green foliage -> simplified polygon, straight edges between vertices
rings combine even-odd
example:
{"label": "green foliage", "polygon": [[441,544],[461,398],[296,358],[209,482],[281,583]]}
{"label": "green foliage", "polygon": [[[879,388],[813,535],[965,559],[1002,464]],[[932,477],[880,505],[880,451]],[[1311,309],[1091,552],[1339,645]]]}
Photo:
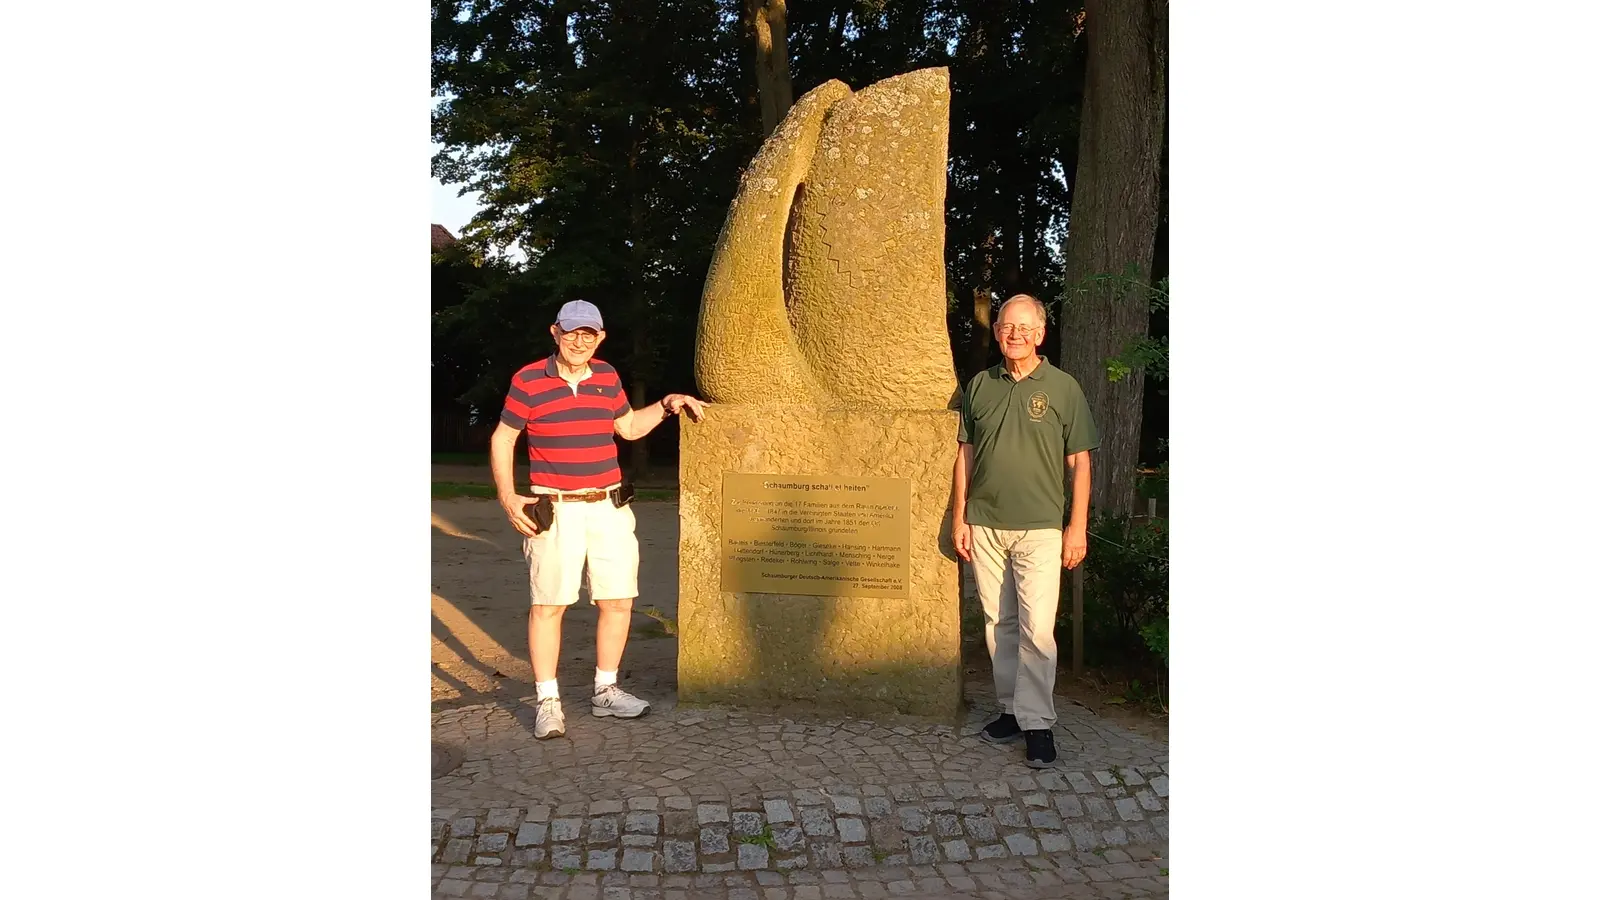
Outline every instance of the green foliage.
{"label": "green foliage", "polygon": [[[1168,534],[1165,520],[1095,516],[1089,526],[1089,551],[1084,566],[1084,617],[1085,661],[1091,665],[1111,665],[1156,671],[1165,669],[1168,598]],[[1064,577],[1062,599],[1058,607],[1058,629],[1070,635],[1070,586]]]}

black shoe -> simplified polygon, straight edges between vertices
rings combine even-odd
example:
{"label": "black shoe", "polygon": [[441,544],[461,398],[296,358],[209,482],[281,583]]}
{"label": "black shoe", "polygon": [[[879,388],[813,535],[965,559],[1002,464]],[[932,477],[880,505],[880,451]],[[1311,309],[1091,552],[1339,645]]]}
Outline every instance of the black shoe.
{"label": "black shoe", "polygon": [[1023,733],[1013,713],[1003,713],[980,732],[980,736],[984,741],[997,744],[1009,743],[1020,739]]}
{"label": "black shoe", "polygon": [[1026,764],[1033,768],[1047,768],[1055,765],[1057,758],[1052,731],[1046,729],[1023,731],[1026,742]]}

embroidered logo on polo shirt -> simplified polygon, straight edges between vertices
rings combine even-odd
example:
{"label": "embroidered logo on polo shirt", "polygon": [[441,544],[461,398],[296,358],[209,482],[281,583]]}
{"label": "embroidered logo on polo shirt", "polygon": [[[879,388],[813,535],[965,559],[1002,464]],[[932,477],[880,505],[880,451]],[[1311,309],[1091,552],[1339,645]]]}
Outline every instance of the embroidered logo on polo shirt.
{"label": "embroidered logo on polo shirt", "polygon": [[1028,399],[1028,413],[1033,421],[1040,421],[1043,417],[1048,409],[1048,397],[1044,392],[1039,391],[1032,393]]}

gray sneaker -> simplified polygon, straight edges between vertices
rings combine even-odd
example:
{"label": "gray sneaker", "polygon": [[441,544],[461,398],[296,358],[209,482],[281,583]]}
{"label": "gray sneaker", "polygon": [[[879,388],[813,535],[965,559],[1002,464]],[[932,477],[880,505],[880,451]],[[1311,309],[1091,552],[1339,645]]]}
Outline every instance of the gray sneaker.
{"label": "gray sneaker", "polygon": [[649,702],[636,697],[612,684],[604,687],[595,692],[591,700],[592,714],[597,717],[637,718],[647,713],[650,708]]}
{"label": "gray sneaker", "polygon": [[537,702],[534,734],[535,738],[541,740],[563,736],[565,731],[564,713],[559,698],[549,697]]}

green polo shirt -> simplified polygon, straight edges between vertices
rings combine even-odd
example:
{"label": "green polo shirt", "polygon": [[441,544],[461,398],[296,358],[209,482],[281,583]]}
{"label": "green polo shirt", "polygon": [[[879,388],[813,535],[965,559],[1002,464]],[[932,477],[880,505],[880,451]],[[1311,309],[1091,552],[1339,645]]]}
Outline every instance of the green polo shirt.
{"label": "green polo shirt", "polygon": [[1065,456],[1099,447],[1099,440],[1086,399],[1077,380],[1041,357],[1040,365],[1019,382],[1014,382],[1002,363],[971,378],[963,391],[958,441],[974,444],[974,470],[970,475],[967,493],[966,522],[998,529],[1062,528],[1065,516]]}

